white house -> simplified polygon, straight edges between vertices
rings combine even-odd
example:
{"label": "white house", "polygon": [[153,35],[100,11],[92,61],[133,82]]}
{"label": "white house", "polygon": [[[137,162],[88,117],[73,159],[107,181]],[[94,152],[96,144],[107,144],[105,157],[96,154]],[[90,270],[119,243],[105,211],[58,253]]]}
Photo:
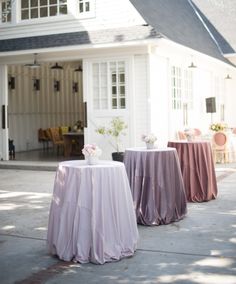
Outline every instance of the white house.
{"label": "white house", "polygon": [[[110,158],[111,148],[108,142],[94,131],[99,126],[108,124],[112,117],[121,115],[128,125],[127,134],[124,138],[124,147],[142,145],[141,135],[152,132],[158,135],[159,145],[166,145],[168,139],[174,138],[177,130],[187,127],[198,127],[204,131],[208,130],[211,121],[224,121],[231,127],[236,126],[236,118],[234,114],[236,107],[235,91],[236,87],[236,39],[233,28],[236,24],[236,4],[234,0],[222,1],[198,0],[86,0],[0,0],[0,105],[1,109],[0,126],[0,159],[8,160],[8,138],[14,139],[17,152],[39,148],[37,133],[37,129],[72,124],[79,119],[83,120],[87,119],[87,128],[85,128],[85,142],[96,142],[103,150],[103,158]],[[206,97],[216,97],[216,113],[206,113],[205,101]]]}

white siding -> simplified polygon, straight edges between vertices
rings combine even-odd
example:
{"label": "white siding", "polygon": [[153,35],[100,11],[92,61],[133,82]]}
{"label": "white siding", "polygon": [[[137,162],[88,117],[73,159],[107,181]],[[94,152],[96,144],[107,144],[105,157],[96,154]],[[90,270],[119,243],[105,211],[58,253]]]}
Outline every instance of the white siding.
{"label": "white siding", "polygon": [[[139,25],[144,23],[143,19],[130,2],[129,0],[96,0],[95,11],[95,16],[87,19],[80,19],[73,15],[64,16],[58,17],[54,17],[43,19],[44,18],[28,21],[23,21],[16,24],[4,25],[0,25],[1,32],[0,35],[0,39],[9,38],[14,38],[40,35],[47,34],[53,34],[79,31],[88,30],[97,30],[106,28],[127,27],[125,26]],[[76,8],[75,4],[76,0],[69,0],[71,9],[70,8],[70,13],[73,14]]]}

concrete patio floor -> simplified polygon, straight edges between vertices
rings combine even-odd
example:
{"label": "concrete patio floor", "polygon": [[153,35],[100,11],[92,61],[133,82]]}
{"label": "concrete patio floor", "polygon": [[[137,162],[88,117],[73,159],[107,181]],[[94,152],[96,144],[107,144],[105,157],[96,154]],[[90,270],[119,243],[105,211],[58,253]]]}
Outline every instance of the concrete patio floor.
{"label": "concrete patio floor", "polygon": [[[139,283],[145,284],[150,283],[189,283],[236,284],[236,164],[217,165],[216,171],[219,191],[217,199],[203,203],[188,203],[188,215],[182,220],[173,224],[152,227],[138,226],[140,237],[137,250],[134,256],[117,262],[107,263],[103,265],[83,264],[62,261],[48,254],[46,246],[47,223],[55,173],[57,162],[52,162],[50,168],[45,168],[43,163],[9,161],[4,163],[0,162],[0,260],[0,283],[4,284],[13,283],[87,283]],[[27,167],[36,171],[25,170]]]}

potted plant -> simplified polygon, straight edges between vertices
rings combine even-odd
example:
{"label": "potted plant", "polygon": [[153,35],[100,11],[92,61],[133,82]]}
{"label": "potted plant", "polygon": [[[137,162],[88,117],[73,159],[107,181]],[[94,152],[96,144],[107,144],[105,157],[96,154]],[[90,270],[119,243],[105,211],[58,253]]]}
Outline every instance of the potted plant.
{"label": "potted plant", "polygon": [[[112,155],[113,160],[123,162],[124,154],[124,152],[121,152],[121,135],[126,135],[125,131],[127,128],[127,126],[123,120],[119,117],[116,117],[112,119],[110,123],[110,127],[107,127],[107,128],[103,126],[96,129],[96,131],[99,135],[100,134],[109,139],[109,142],[116,151],[117,152],[113,152]],[[111,139],[108,138],[113,138]]]}

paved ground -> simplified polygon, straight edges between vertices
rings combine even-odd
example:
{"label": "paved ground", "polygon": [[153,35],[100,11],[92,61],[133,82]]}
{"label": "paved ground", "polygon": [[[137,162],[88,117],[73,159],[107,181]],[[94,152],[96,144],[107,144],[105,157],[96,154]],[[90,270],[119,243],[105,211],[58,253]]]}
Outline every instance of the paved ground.
{"label": "paved ground", "polygon": [[217,174],[219,194],[217,199],[206,203],[195,204],[189,203],[187,216],[182,221],[168,225],[152,227],[139,226],[140,238],[137,251],[134,256],[114,263],[108,263],[104,265],[82,264],[61,261],[49,255],[46,248],[46,238],[48,217],[55,172],[51,171],[33,171],[14,169],[0,169],[0,283],[4,284],[13,283],[45,283],[49,284],[72,283],[98,283],[102,284],[111,283],[140,283],[144,284],[155,283],[172,283],[176,284],[189,283],[236,284],[236,164],[229,168],[226,164],[223,168],[217,167]]}

